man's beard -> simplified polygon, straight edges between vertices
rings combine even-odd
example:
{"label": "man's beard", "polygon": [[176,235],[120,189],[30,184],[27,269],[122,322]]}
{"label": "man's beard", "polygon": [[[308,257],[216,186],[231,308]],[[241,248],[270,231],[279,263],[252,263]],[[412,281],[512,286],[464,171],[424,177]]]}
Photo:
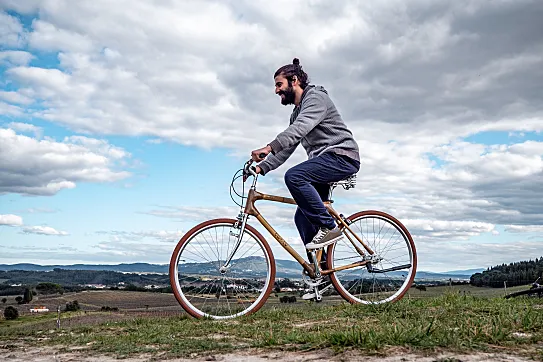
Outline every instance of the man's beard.
{"label": "man's beard", "polygon": [[279,92],[279,96],[284,95],[284,99],[282,96],[281,99],[281,103],[284,105],[294,104],[295,100],[295,93],[292,87],[288,87],[286,90],[282,90]]}

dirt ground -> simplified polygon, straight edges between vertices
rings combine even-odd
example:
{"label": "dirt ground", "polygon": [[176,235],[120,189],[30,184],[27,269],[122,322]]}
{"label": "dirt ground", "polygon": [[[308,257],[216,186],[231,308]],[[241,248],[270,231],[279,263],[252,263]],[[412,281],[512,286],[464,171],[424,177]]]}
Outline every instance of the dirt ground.
{"label": "dirt ground", "polygon": [[530,359],[501,353],[478,353],[466,355],[460,354],[445,353],[429,356],[404,353],[400,351],[391,352],[389,356],[372,356],[356,351],[347,351],[336,355],[331,350],[325,350],[306,352],[281,352],[261,350],[252,350],[218,355],[214,354],[202,357],[198,357],[170,359],[161,359],[159,355],[152,358],[148,355],[126,358],[107,355],[97,355],[75,349],[69,352],[61,352],[57,349],[49,347],[19,347],[14,349],[0,351],[0,360],[8,362],[22,361],[29,362],[108,362],[118,361],[135,362],[160,361],[177,362],[200,361],[215,361],[244,362],[254,361],[258,362],[267,361],[323,361],[344,361],[387,362],[409,362],[413,361],[424,362],[515,362],[534,361]]}

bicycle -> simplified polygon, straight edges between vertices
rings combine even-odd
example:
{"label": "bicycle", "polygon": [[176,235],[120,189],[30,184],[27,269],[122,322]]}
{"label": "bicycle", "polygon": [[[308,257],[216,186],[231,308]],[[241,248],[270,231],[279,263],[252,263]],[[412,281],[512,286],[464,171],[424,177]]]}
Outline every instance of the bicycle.
{"label": "bicycle", "polygon": [[[234,176],[230,188],[231,199],[241,208],[236,219],[222,218],[205,221],[193,227],[178,242],[172,254],[169,269],[170,284],[176,299],[186,312],[196,318],[228,319],[256,312],[265,304],[274,287],[276,272],[275,258],[267,240],[247,221],[252,215],[302,267],[302,279],[308,290],[303,299],[320,302],[325,292],[333,286],[341,297],[352,304],[381,304],[400,300],[412,285],[417,265],[417,255],[415,245],[409,231],[399,220],[384,212],[373,210],[360,211],[347,217],[333,209],[332,191],[340,185],[346,190],[356,187],[356,173],[340,181],[330,183],[329,199],[323,203],[343,231],[344,238],[335,243],[308,253],[309,263],[273,228],[255,206],[256,201],[261,200],[296,205],[295,199],[261,193],[256,190],[258,175],[251,159]],[[243,176],[243,186],[241,195],[234,189],[234,181]],[[252,176],[252,185],[245,197],[245,181]],[[242,199],[240,204],[232,196],[232,190]],[[372,238],[368,237],[371,228],[374,234]],[[386,234],[380,234],[386,225]],[[389,251],[393,255],[384,257]],[[352,230],[357,229],[361,236]],[[216,241],[209,243],[216,236]]]}

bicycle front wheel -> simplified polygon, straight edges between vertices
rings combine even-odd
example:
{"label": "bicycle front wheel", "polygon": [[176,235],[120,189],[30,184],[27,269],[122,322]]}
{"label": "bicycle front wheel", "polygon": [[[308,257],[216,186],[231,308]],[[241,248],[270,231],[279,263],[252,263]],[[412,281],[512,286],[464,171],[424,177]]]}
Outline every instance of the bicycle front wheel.
{"label": "bicycle front wheel", "polygon": [[[275,261],[270,247],[261,234],[251,226],[247,225],[240,243],[236,250],[239,230],[234,227],[236,220],[230,219],[214,219],[199,224],[186,233],[178,243],[172,255],[169,269],[171,286],[176,299],[187,313],[196,318],[208,317],[215,319],[224,319],[237,317],[255,312],[263,306],[272,290],[275,278]],[[235,253],[229,264],[225,267],[225,261],[235,249]]]}
{"label": "bicycle front wheel", "polygon": [[[359,241],[348,230],[344,230],[344,238],[336,243],[328,246],[327,257],[328,269],[345,267],[345,269],[335,272],[330,275],[332,283],[340,295],[346,300],[354,304],[380,304],[400,300],[411,286],[415,276],[417,264],[417,255],[415,245],[410,234],[403,224],[395,218],[383,212],[370,210],[356,213],[348,217],[350,229],[367,245],[374,251],[376,255],[370,256]],[[348,268],[348,265],[366,260],[372,257],[372,261],[366,265]],[[365,255],[361,255],[361,250]]]}

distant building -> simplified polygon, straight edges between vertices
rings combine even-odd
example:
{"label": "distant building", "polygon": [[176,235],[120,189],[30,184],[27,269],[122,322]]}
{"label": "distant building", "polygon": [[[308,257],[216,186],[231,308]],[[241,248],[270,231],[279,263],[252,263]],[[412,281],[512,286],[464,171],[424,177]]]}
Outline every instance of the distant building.
{"label": "distant building", "polygon": [[228,288],[236,290],[246,290],[249,288],[245,285],[232,284],[228,284],[227,287]]}
{"label": "distant building", "polygon": [[106,285],[100,284],[85,284],[87,285],[82,285],[83,287],[99,289],[105,289],[106,287]]}
{"label": "distant building", "polygon": [[49,309],[44,306],[37,306],[39,307],[30,308],[30,312],[33,313],[38,313],[49,312]]}

